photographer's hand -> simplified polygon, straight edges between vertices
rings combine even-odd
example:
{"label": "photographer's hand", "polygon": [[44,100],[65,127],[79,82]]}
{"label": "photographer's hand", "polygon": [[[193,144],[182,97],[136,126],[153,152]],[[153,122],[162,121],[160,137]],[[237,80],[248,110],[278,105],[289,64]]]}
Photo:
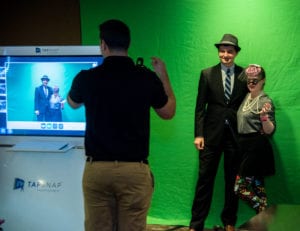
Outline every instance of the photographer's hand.
{"label": "photographer's hand", "polygon": [[152,61],[151,63],[153,67],[154,70],[159,77],[166,78],[168,77],[166,68],[165,64],[160,58],[156,57],[151,57]]}
{"label": "photographer's hand", "polygon": [[165,119],[170,119],[175,115],[176,105],[176,101],[175,96],[173,92],[165,64],[162,60],[157,57],[151,57],[152,61],[152,65],[154,70],[160,79],[163,85],[165,91],[168,97],[168,101],[166,105],[162,108],[158,109],[155,109],[158,115]]}

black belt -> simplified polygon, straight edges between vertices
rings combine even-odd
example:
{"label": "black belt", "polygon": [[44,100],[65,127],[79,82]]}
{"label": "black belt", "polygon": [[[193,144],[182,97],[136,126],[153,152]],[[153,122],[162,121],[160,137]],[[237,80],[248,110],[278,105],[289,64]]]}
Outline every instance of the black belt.
{"label": "black belt", "polygon": [[148,160],[147,159],[137,160],[111,160],[110,158],[110,160],[102,158],[90,156],[87,156],[86,161],[88,162],[101,161],[116,162],[138,162],[146,164],[148,164]]}

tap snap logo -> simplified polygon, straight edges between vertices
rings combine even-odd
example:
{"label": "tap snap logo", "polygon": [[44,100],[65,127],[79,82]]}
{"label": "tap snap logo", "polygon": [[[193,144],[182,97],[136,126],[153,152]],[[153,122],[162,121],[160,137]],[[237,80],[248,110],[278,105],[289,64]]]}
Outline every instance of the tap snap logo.
{"label": "tap snap logo", "polygon": [[24,180],[19,178],[15,178],[14,185],[14,190],[21,189],[19,190],[24,191],[24,187],[25,181]]}
{"label": "tap snap logo", "polygon": [[55,47],[35,47],[35,53],[38,54],[57,54],[59,52],[59,48]]}
{"label": "tap snap logo", "polygon": [[37,180],[26,180],[19,178],[15,178],[14,183],[13,189],[15,190],[26,191],[28,190],[42,192],[59,192],[62,188],[63,185],[61,181],[55,181]]}
{"label": "tap snap logo", "polygon": [[41,53],[41,48],[37,47],[36,46],[35,51],[37,54]]}

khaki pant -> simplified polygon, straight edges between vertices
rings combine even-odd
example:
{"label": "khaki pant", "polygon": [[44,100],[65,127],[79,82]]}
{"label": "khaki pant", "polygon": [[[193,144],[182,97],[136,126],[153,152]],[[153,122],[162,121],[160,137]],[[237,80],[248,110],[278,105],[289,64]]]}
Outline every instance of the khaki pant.
{"label": "khaki pant", "polygon": [[86,162],[83,178],[83,185],[85,216],[85,231],[145,231],[147,214],[150,204],[153,191],[153,178],[149,167],[147,164],[136,162],[113,162],[97,161],[95,162]]}

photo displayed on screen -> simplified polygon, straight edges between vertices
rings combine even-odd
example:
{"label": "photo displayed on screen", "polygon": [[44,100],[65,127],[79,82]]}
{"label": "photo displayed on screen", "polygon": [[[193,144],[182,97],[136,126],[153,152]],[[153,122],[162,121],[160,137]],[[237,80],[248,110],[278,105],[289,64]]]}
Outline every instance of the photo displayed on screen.
{"label": "photo displayed on screen", "polygon": [[84,108],[82,107],[76,110],[72,110],[66,102],[67,95],[74,77],[80,71],[92,68],[102,63],[103,59],[101,55],[65,55],[61,54],[56,56],[10,56],[0,55],[0,135],[51,135],[74,136],[83,136],[85,129],[85,121]]}

